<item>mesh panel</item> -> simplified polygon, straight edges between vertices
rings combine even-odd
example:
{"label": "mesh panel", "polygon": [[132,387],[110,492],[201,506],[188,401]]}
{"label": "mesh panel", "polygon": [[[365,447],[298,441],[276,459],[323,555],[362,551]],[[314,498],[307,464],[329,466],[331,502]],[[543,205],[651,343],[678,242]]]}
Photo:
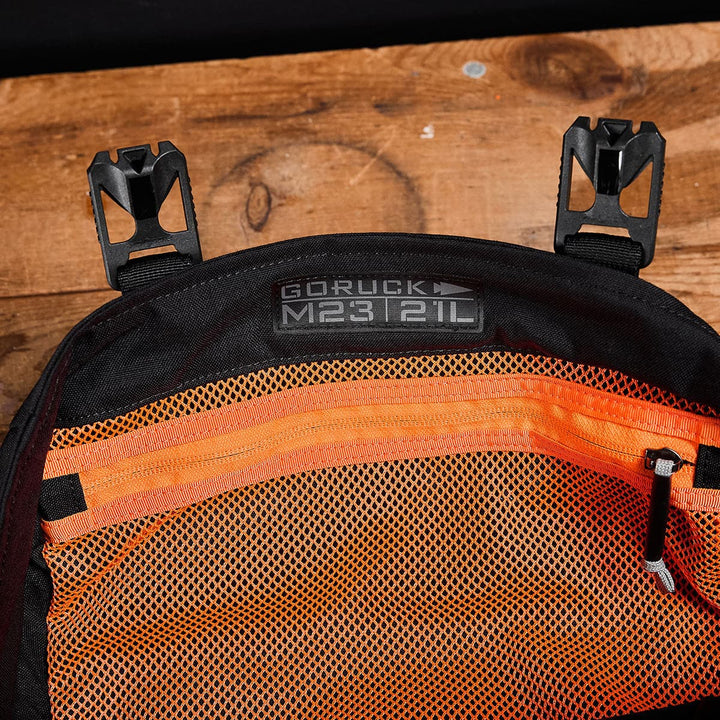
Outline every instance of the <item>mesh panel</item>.
{"label": "mesh panel", "polygon": [[472,374],[528,374],[550,376],[582,384],[611,393],[645,400],[705,415],[718,416],[713,409],[693,403],[612,370],[578,365],[550,357],[501,352],[372,359],[340,360],[271,368],[187,390],[111,419],[77,427],[55,429],[51,449],[55,449],[98,441],[172,418],[212,409],[251,398],[302,386],[367,379],[385,379]]}
{"label": "mesh panel", "polygon": [[[61,545],[48,545],[44,554],[53,574],[54,598],[48,619],[50,687],[55,719],[151,718],[537,718],[600,718],[680,703],[720,691],[716,667],[718,613],[678,572],[678,593],[663,596],[640,567],[647,500],[620,481],[545,456],[510,453],[487,453],[327,469],[273,480],[216,496],[190,507],[105,528]],[[674,513],[669,538],[671,567],[700,568],[698,587],[717,596],[717,522],[705,515],[683,517]],[[713,556],[697,536],[711,532],[704,542],[715,547]]]}
{"label": "mesh panel", "polygon": [[[720,513],[696,512],[676,514],[678,540],[676,552],[676,561],[686,575],[692,576],[693,582],[701,593],[720,610]],[[715,657],[720,657],[716,650]],[[717,649],[720,650],[720,642]]]}

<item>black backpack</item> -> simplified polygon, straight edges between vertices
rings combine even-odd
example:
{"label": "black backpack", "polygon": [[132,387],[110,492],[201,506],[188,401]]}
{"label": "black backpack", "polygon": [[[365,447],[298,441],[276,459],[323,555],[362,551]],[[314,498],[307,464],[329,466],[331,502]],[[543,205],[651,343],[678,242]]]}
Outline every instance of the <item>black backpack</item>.
{"label": "black backpack", "polygon": [[[88,172],[109,283],[123,295],[94,312],[68,334],[13,422],[0,454],[0,684],[5,718],[510,718],[717,717],[720,608],[720,342],[714,330],[673,297],[636,277],[654,256],[665,142],[650,122],[634,133],[629,121],[579,118],[565,136],[554,253],[459,237],[377,233],[304,237],[202,262],[184,156],[171,144],[120,149],[117,162],[100,152]],[[629,217],[619,206],[620,193],[651,162],[653,178],[647,217]],[[110,244],[103,213],[103,191],[134,216],[138,232],[126,243]],[[158,209],[176,181],[182,189],[188,228],[168,234],[158,222]],[[593,181],[597,201],[587,212],[568,209],[573,157]],[[627,229],[627,236],[584,230],[588,224]],[[170,244],[173,252],[137,255]]]}

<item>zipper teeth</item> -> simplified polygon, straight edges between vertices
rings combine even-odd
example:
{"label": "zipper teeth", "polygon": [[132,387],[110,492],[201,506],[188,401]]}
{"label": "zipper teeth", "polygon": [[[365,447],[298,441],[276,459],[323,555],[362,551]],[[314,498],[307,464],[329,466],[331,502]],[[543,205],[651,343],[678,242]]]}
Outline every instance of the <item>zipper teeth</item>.
{"label": "zipper teeth", "polygon": [[[609,453],[627,458],[646,459],[646,468],[653,469],[653,466],[647,464],[647,450],[642,453],[632,452],[618,448],[617,446],[613,446],[602,444],[578,434],[570,432],[569,433],[583,442],[594,447],[607,451]],[[677,458],[675,462],[678,466],[673,469],[673,474],[685,466],[692,467],[696,466],[695,462],[682,457],[676,452]]]}

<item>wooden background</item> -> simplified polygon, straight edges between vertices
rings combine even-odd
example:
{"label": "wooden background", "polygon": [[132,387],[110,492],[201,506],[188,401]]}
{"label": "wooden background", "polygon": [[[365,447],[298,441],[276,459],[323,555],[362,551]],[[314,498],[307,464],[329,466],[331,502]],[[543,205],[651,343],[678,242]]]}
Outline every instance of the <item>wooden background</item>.
{"label": "wooden background", "polygon": [[[187,155],[205,257],[300,235],[342,231],[399,231],[462,234],[551,249],[562,133],[578,115],[654,120],[667,140],[667,163],[656,260],[641,276],[671,292],[720,330],[720,22],[552,36],[535,36],[274,57],[0,80],[0,436],[65,333],[81,318],[116,294],[107,288],[87,190],[86,169],[96,151],[170,139]],[[472,60],[485,65],[482,77],[470,77],[462,68]]]}

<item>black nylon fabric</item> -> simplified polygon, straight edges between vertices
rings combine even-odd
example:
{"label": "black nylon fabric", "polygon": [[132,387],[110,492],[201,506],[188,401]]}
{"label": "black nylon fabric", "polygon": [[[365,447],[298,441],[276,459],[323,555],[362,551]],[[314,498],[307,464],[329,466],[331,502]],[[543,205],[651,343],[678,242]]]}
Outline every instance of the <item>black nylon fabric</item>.
{"label": "black nylon fabric", "polygon": [[57,520],[87,509],[84,494],[78,473],[73,473],[43,480],[41,486],[39,502],[39,515],[46,520]]}
{"label": "black nylon fabric", "polygon": [[[38,525],[38,503],[44,464],[57,409],[58,393],[68,364],[65,344],[54,355],[43,375],[13,420],[0,451],[0,707],[8,717],[14,717],[13,708],[30,708],[38,711],[46,705],[47,688],[46,651],[46,613],[38,613],[38,609],[51,595],[50,575],[28,569],[33,548],[33,538]],[[19,661],[26,663],[26,669],[18,674]],[[45,718],[45,715],[30,712],[29,717]],[[16,690],[23,693],[16,706]]]}
{"label": "black nylon fabric", "polygon": [[[647,283],[620,272],[557,255],[515,246],[460,238],[371,234],[306,238],[253,249],[201,264],[149,290],[138,290],[121,303],[108,307],[76,335],[70,374],[63,390],[58,423],[68,427],[119,415],[139,405],[186,388],[271,365],[341,357],[490,349],[495,346],[542,353],[579,363],[612,368],[686,398],[714,406],[720,405],[720,342],[716,332],[670,295]],[[288,334],[277,334],[273,327],[271,297],[273,283],[297,277],[358,272],[444,276],[480,284],[484,297],[485,328],[483,333],[395,333],[391,331]]]}
{"label": "black nylon fabric", "polygon": [[48,630],[46,618],[49,611],[52,594],[51,574],[42,554],[45,538],[38,521],[34,532],[31,556],[25,582],[22,621],[22,633],[18,656],[16,693],[15,720],[37,720],[51,717],[51,708],[48,687],[48,669],[47,658]]}
{"label": "black nylon fabric", "polygon": [[[68,335],[13,423],[0,453],[0,608],[0,708],[12,708],[16,688],[23,694],[17,708],[35,707],[44,718],[47,687],[43,682],[42,603],[51,596],[49,581],[38,566],[28,572],[44,461],[53,426],[71,426],[111,417],[185,388],[272,365],[335,358],[502,349],[542,353],[579,363],[611,368],[696,402],[720,408],[720,338],[713,330],[670,295],[628,274],[545,252],[509,245],[456,237],[367,234],[311,237],[248,250],[195,266],[152,287],[132,291],[95,312]],[[271,285],[292,278],[357,272],[463,278],[483,286],[485,329],[483,333],[395,333],[391,332],[278,335],[272,327]],[[38,603],[22,601],[25,586]]]}

